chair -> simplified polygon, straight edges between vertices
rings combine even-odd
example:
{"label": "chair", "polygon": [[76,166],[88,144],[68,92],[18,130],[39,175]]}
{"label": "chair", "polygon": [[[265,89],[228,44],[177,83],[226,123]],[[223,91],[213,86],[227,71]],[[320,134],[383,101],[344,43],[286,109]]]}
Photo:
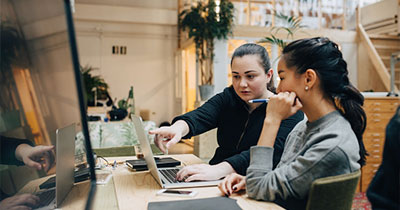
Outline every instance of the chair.
{"label": "chair", "polygon": [[308,210],[350,210],[352,206],[353,199],[361,172],[359,170],[352,173],[322,178],[318,179],[313,182],[310,190],[306,208]]}

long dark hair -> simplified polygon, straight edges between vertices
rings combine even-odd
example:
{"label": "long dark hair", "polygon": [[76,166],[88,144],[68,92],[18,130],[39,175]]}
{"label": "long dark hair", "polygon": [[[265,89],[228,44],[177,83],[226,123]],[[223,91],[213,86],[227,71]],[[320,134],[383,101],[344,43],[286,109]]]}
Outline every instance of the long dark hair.
{"label": "long dark hair", "polygon": [[[231,63],[231,67],[233,61],[235,57],[242,57],[246,55],[259,55],[260,59],[260,63],[263,67],[266,75],[271,68],[271,66],[270,61],[268,53],[265,48],[260,45],[252,43],[248,43],[242,45],[235,50],[232,56]],[[276,89],[274,85],[274,80],[272,75],[270,82],[269,81],[267,85],[267,89],[274,93],[276,93]]]}
{"label": "long dark hair", "polygon": [[288,68],[295,67],[298,74],[303,74],[307,69],[311,69],[315,70],[321,82],[321,86],[326,96],[332,100],[337,108],[346,119],[350,122],[352,129],[357,137],[360,149],[360,158],[359,162],[362,167],[365,164],[367,152],[363,144],[362,135],[366,126],[366,115],[362,107],[364,102],[364,98],[360,92],[350,83],[348,76],[347,64],[344,60],[341,52],[337,44],[324,37],[316,37],[314,38],[297,40],[292,42],[283,49],[283,58]]}

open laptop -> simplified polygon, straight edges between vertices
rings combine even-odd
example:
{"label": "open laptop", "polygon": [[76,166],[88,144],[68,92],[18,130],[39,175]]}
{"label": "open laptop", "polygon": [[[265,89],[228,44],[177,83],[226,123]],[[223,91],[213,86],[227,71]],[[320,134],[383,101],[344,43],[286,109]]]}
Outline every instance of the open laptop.
{"label": "open laptop", "polygon": [[176,174],[180,169],[179,167],[165,168],[157,168],[156,162],[155,162],[153,154],[143,126],[141,118],[131,115],[140,144],[145,159],[148,167],[152,175],[162,188],[178,188],[195,187],[212,186],[216,186],[222,180],[202,181],[188,182],[176,181]]}
{"label": "open laptop", "polygon": [[48,209],[53,209],[59,207],[72,188],[74,183],[74,177],[75,159],[74,155],[75,149],[75,124],[71,124],[63,128],[57,129],[56,134],[56,183],[55,187],[47,190],[41,191],[35,194],[40,198],[40,202],[37,208],[41,210]]}

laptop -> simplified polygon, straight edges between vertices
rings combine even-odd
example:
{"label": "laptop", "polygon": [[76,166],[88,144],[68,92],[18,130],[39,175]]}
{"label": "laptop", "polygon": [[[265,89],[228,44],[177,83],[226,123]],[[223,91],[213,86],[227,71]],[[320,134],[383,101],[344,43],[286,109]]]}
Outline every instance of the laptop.
{"label": "laptop", "polygon": [[36,208],[42,210],[49,209],[53,209],[59,207],[72,188],[74,183],[74,177],[75,159],[74,155],[75,149],[75,123],[70,125],[56,130],[56,183],[55,188],[53,188],[35,193],[40,199],[39,206]]}
{"label": "laptop", "polygon": [[222,181],[221,180],[203,181],[186,182],[182,181],[176,181],[176,175],[180,168],[180,167],[161,168],[157,168],[157,166],[151,149],[150,144],[145,133],[141,118],[133,115],[131,118],[133,122],[140,144],[146,162],[152,176],[158,183],[162,188],[185,188],[194,187],[215,186]]}

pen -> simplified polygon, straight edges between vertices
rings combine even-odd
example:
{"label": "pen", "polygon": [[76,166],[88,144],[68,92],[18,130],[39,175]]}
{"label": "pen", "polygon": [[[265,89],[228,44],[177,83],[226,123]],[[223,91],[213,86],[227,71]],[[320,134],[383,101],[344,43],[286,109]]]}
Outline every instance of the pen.
{"label": "pen", "polygon": [[254,99],[247,101],[250,103],[264,103],[265,101],[265,103],[269,101],[269,99]]}

